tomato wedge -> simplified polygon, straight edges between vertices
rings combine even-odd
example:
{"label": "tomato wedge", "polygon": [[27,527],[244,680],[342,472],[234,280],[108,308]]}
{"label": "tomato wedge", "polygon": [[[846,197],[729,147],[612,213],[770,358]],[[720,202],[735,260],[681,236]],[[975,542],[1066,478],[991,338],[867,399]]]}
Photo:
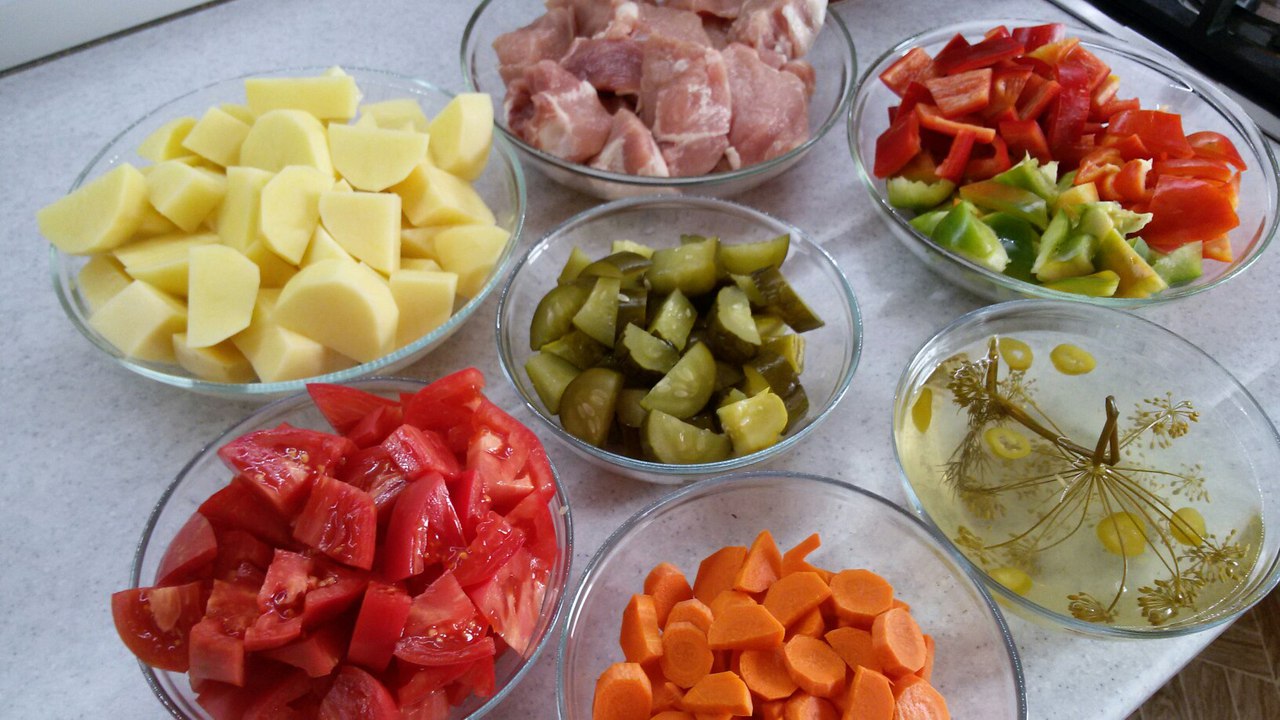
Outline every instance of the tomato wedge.
{"label": "tomato wedge", "polygon": [[527,657],[546,588],[546,567],[522,547],[487,581],[467,590],[468,594],[485,619],[491,624],[497,634],[516,652]]}
{"label": "tomato wedge", "polygon": [[218,553],[217,540],[212,526],[204,515],[195,512],[173,538],[161,560],[157,572],[156,585],[174,585],[195,580],[207,570]]}
{"label": "tomato wedge", "polygon": [[203,616],[204,595],[199,582],[175,586],[136,588],[117,592],[112,595],[112,614],[118,634],[127,647],[141,660],[154,667],[175,672],[186,672],[189,666],[187,639],[191,629]]}
{"label": "tomato wedge", "polygon": [[396,642],[401,636],[412,605],[412,598],[398,586],[374,581],[367,587],[352,635],[347,655],[349,661],[376,671],[385,670],[393,656]]}
{"label": "tomato wedge", "polygon": [[361,489],[327,476],[321,476],[317,480],[305,506],[295,524],[293,532],[294,538],[342,563],[367,570],[373,566],[377,528],[377,512],[373,499]]}
{"label": "tomato wedge", "polygon": [[291,517],[303,504],[315,478],[323,474],[332,474],[345,456],[357,449],[351,441],[341,436],[285,425],[276,428],[252,432],[234,440],[218,450],[218,455],[226,465],[247,481],[278,511]]}
{"label": "tomato wedge", "polygon": [[444,561],[454,549],[466,547],[461,526],[453,507],[443,477],[435,473],[429,473],[409,485],[401,494],[395,505],[383,545],[382,574],[390,580],[402,580],[422,573],[429,564]]}
{"label": "tomato wedge", "polygon": [[307,391],[316,406],[337,433],[347,435],[364,419],[380,409],[393,408],[399,410],[399,403],[393,400],[362,391],[348,386],[320,383],[307,384]]}

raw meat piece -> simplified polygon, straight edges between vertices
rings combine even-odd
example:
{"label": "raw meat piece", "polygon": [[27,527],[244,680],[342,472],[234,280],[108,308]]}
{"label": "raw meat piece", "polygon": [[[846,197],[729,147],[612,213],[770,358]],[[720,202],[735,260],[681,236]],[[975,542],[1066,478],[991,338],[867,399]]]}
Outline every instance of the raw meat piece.
{"label": "raw meat piece", "polygon": [[825,19],[827,0],[746,0],[730,31],[729,40],[742,43],[758,49],[767,49],[781,54],[789,59],[800,58],[809,51]]}
{"label": "raw meat piece", "polygon": [[615,113],[609,137],[603,149],[590,163],[591,167],[612,172],[655,177],[669,177],[669,172],[660,150],[651,133],[633,112],[621,108]]}
{"label": "raw meat piece", "polygon": [[732,166],[752,165],[782,155],[804,143],[809,138],[807,99],[803,82],[795,75],[772,67],[751,47],[736,43],[728,46],[722,53],[727,71],[732,101],[732,121],[728,139],[733,152],[726,154]]}
{"label": "raw meat piece", "polygon": [[731,20],[703,14],[702,18],[703,28],[709,38],[711,46],[717,49],[723,49],[728,43],[728,35],[733,21]]}
{"label": "raw meat piece", "polygon": [[738,17],[743,4],[744,0],[667,0],[666,7],[690,11],[721,18],[734,19]]}
{"label": "raw meat piece", "polygon": [[554,7],[529,25],[501,35],[494,40],[493,45],[499,60],[499,72],[504,82],[509,85],[515,80],[521,78],[527,68],[544,59],[558,60],[567,52],[574,37],[574,23],[572,11],[564,8]]}
{"label": "raw meat piece", "polygon": [[625,37],[640,40],[656,37],[693,43],[710,47],[711,41],[703,27],[702,19],[695,13],[636,2],[624,2],[616,7],[612,21],[598,37],[617,38]]}
{"label": "raw meat piece", "polygon": [[579,38],[574,41],[567,54],[560,62],[561,66],[577,77],[590,83],[599,91],[634,95],[639,94],[643,59],[643,49],[638,41],[628,38]]}
{"label": "raw meat piece", "polygon": [[804,85],[806,96],[812,96],[816,85],[816,72],[813,66],[804,60],[789,60],[780,68],[785,72],[791,73],[800,79]]}
{"label": "raw meat piece", "polygon": [[549,0],[545,3],[548,9],[562,8],[572,12],[577,37],[591,37],[605,29],[612,19],[617,7],[622,4],[632,0]]}
{"label": "raw meat piece", "polygon": [[661,37],[651,37],[644,42],[644,57],[639,108],[642,119],[650,127],[673,177],[700,175],[712,170],[727,148],[731,117],[731,94],[725,65],[720,53],[713,48]]}
{"label": "raw meat piece", "polygon": [[506,105],[509,129],[527,143],[548,153],[572,162],[583,162],[599,153],[610,133],[612,119],[601,103],[594,88],[562,68],[555,61],[543,60],[526,69],[522,82],[515,82],[509,87]]}

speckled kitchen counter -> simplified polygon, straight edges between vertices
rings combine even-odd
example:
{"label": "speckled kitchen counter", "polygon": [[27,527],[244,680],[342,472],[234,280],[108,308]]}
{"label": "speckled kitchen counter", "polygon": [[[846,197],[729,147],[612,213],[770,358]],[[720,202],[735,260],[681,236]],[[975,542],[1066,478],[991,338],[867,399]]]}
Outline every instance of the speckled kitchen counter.
{"label": "speckled kitchen counter", "polygon": [[[56,198],[99,149],[122,128],[153,106],[214,79],[285,66],[341,65],[383,68],[428,79],[454,90],[462,89],[456,50],[473,3],[458,1],[238,0],[210,7],[0,78],[0,167],[4,179],[0,226],[9,259],[0,264],[0,337],[5,337],[0,374],[0,544],[7,567],[0,584],[0,716],[16,718],[159,717],[164,714],[111,625],[108,595],[126,585],[134,548],[151,507],[186,460],[252,405],[198,396],[144,380],[106,361],[66,320],[49,284],[47,247],[35,229],[34,211]],[[828,422],[777,467],[840,477],[904,503],[890,438],[892,390],[906,361],[937,329],[983,302],[938,280],[889,235],[857,180],[841,126],[791,173],[738,199],[802,226],[835,256],[855,289],[865,320],[865,349],[849,392]],[[1123,718],[1212,639],[1212,633],[1164,641],[1102,641],[1071,636],[1009,618],[1022,657],[1032,718],[1054,720]],[[1274,311],[1280,251],[1272,249],[1249,272],[1219,290],[1141,313],[1203,347],[1241,380],[1273,418],[1280,415],[1280,315]],[[847,0],[837,7],[855,37],[861,66],[910,33],[980,15],[1064,19],[1059,9],[1042,0],[977,2]],[[570,494],[576,525],[574,580],[611,529],[669,489],[606,476],[552,444],[549,448]],[[494,400],[513,408],[517,397],[500,374],[493,333],[495,296],[447,345],[403,374],[431,378],[473,363],[487,373]],[[596,202],[533,177],[524,249],[562,220]],[[554,645],[493,718],[554,717]]]}

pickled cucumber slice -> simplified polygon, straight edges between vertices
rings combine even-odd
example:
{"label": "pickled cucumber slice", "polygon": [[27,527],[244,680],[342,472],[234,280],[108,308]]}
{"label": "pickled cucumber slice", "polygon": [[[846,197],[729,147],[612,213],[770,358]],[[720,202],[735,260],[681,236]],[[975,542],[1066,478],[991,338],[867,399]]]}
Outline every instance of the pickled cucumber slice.
{"label": "pickled cucumber slice", "polygon": [[670,464],[689,464],[715,462],[727,459],[732,451],[731,441],[724,435],[694,426],[660,410],[654,410],[649,413],[643,428],[643,440],[648,453],[658,461]]}
{"label": "pickled cucumber slice", "polygon": [[822,327],[824,323],[807,305],[799,296],[777,268],[767,268],[752,273],[752,278],[759,288],[771,311],[778,315],[786,324],[798,332],[805,332]]}
{"label": "pickled cucumber slice", "polygon": [[621,280],[617,278],[597,278],[587,299],[572,319],[572,324],[593,339],[609,348],[614,346]]}
{"label": "pickled cucumber slice", "polygon": [[572,330],[574,317],[580,310],[590,294],[590,288],[577,285],[565,285],[554,288],[540,300],[533,314],[530,330],[530,350],[538,350],[548,343],[559,339]]}
{"label": "pickled cucumber slice", "polygon": [[628,240],[614,240],[611,244],[611,253],[628,252],[634,253],[642,256],[646,258],[652,258],[655,251],[652,247],[639,243]]}
{"label": "pickled cucumber slice", "polygon": [[753,280],[749,275],[744,275],[732,274],[728,276],[747,296],[753,308],[762,308],[767,304],[763,296]]}
{"label": "pickled cucumber slice", "polygon": [[670,343],[679,351],[684,351],[690,332],[699,317],[693,305],[681,291],[675,290],[664,299],[648,329],[654,335]]}
{"label": "pickled cucumber slice", "polygon": [[625,388],[620,392],[615,410],[617,421],[625,428],[633,428],[638,429],[642,427],[649,413],[641,406],[641,401],[648,391],[641,388]]}
{"label": "pickled cucumber slice", "polygon": [[584,370],[601,363],[607,354],[607,348],[584,333],[580,330],[574,329],[563,337],[545,345],[540,349],[544,352],[553,354],[569,362],[579,369]]}
{"label": "pickled cucumber slice", "polygon": [[764,380],[772,391],[781,396],[789,394],[795,386],[799,384],[799,377],[792,364],[782,355],[772,351],[762,351],[744,366],[744,371],[748,368],[758,373]]}
{"label": "pickled cucumber slice", "polygon": [[790,238],[789,234],[783,234],[769,240],[747,243],[721,244],[719,248],[718,259],[725,270],[732,275],[747,275],[769,267],[777,268],[782,265],[789,251]]}
{"label": "pickled cucumber slice", "polygon": [[647,313],[648,291],[642,287],[635,287],[629,289],[625,288],[619,293],[617,313],[615,324],[616,339],[621,337],[626,328],[630,325],[635,325],[643,329]]}
{"label": "pickled cucumber slice", "polygon": [[741,366],[717,360],[716,367],[715,392],[719,392],[727,388],[739,385],[744,379],[744,377]]}
{"label": "pickled cucumber slice", "polygon": [[732,444],[734,455],[746,455],[776,444],[788,423],[788,417],[784,401],[772,392],[766,391],[753,397],[720,407],[717,412],[720,422]]}
{"label": "pickled cucumber slice", "polygon": [[616,371],[604,368],[596,367],[582,371],[565,388],[560,400],[559,415],[562,427],[570,434],[594,446],[603,447],[613,422],[617,401],[623,385],[623,376]]}
{"label": "pickled cucumber slice", "polygon": [[804,363],[805,339],[800,334],[791,333],[765,340],[761,349],[776,353],[786,359],[797,375],[803,373]]}
{"label": "pickled cucumber slice", "polygon": [[706,333],[707,344],[718,358],[728,362],[741,363],[755,357],[761,345],[761,338],[751,312],[750,304],[746,294],[736,286],[725,286],[719,291],[712,307]]}
{"label": "pickled cucumber slice", "polygon": [[770,314],[759,314],[754,316],[754,320],[757,326],[758,332],[762,338],[766,340],[786,335],[790,330],[784,321],[776,315]]}
{"label": "pickled cucumber slice", "polygon": [[717,405],[718,408],[747,399],[750,397],[737,388],[732,388],[727,391],[729,392],[724,393]]}
{"label": "pickled cucumber slice", "polygon": [[583,269],[592,263],[591,258],[583,251],[579,248],[575,246],[565,264],[557,280],[557,284],[564,285],[575,282]]}
{"label": "pickled cucumber slice", "polygon": [[624,366],[632,369],[637,376],[653,375],[662,376],[671,370],[679,360],[680,356],[673,346],[635,325],[627,325],[621,337],[620,348],[624,354]]}
{"label": "pickled cucumber slice", "polygon": [[623,284],[629,287],[635,287],[652,263],[650,259],[640,254],[628,251],[617,252],[591,263],[582,269],[578,276],[579,280],[603,277],[623,279]]}
{"label": "pickled cucumber slice", "polygon": [[715,287],[718,273],[716,259],[718,243],[717,238],[706,238],[676,247],[657,250],[653,255],[651,267],[647,277],[653,292],[668,293],[679,290],[687,296],[699,295],[710,291]]}
{"label": "pickled cucumber slice", "polygon": [[781,397],[787,410],[788,420],[784,433],[790,433],[795,427],[808,413],[810,406],[809,400],[802,384],[797,383],[795,387],[788,393]]}
{"label": "pickled cucumber slice", "polygon": [[562,396],[565,389],[580,372],[579,368],[560,357],[548,352],[541,352],[530,357],[524,366],[537,394],[550,413],[558,414]]}
{"label": "pickled cucumber slice", "polygon": [[742,366],[744,378],[739,388],[748,396],[752,396],[772,389],[768,380],[755,368],[748,364]]}
{"label": "pickled cucumber slice", "polygon": [[642,401],[642,406],[649,411],[660,410],[681,419],[692,417],[706,405],[714,390],[716,367],[714,357],[705,344],[700,343],[692,346],[661,380],[652,388]]}

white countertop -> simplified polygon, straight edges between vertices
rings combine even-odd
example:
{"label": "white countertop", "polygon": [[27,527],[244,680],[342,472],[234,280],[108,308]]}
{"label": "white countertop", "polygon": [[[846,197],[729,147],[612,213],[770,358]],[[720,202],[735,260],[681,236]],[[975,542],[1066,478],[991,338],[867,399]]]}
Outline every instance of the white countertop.
{"label": "white countertop", "polygon": [[[159,717],[164,714],[111,625],[109,595],[126,586],[135,545],[150,509],[187,459],[253,406],[195,395],[143,379],[113,365],[71,327],[49,286],[47,246],[35,230],[35,210],[60,196],[91,157],[119,130],[151,107],[214,79],[279,67],[335,64],[384,68],[462,89],[456,51],[472,3],[455,0],[352,2],[341,0],[238,0],[205,9],[0,78],[0,165],[4,179],[0,226],[11,259],[0,264],[0,337],[4,337],[0,378],[0,542],[7,568],[0,585],[0,716],[20,718]],[[840,126],[798,168],[739,199],[804,227],[836,257],[854,287],[866,322],[864,353],[849,392],[828,422],[777,467],[836,476],[905,502],[889,440],[892,391],[907,360],[936,330],[983,301],[938,281],[889,235],[857,180]],[[1033,719],[1122,719],[1212,639],[1211,634],[1161,641],[1101,641],[1052,632],[1011,617],[1009,623],[1022,655]],[[1280,250],[1273,250],[1225,288],[1141,313],[1206,349],[1249,388],[1271,418],[1280,417],[1280,316],[1273,307]],[[862,66],[914,31],[983,14],[1063,20],[1062,11],[1041,0],[960,3],[943,0],[847,1],[837,8],[852,30]],[[627,517],[670,489],[598,474],[555,445],[548,447],[568,486],[576,525],[575,579],[607,534]],[[487,374],[494,400],[513,408],[517,398],[500,373],[493,337],[494,297],[446,346],[403,374],[432,378],[474,363]],[[492,718],[554,717],[554,647]],[[533,177],[524,248],[566,217],[595,203]]]}

